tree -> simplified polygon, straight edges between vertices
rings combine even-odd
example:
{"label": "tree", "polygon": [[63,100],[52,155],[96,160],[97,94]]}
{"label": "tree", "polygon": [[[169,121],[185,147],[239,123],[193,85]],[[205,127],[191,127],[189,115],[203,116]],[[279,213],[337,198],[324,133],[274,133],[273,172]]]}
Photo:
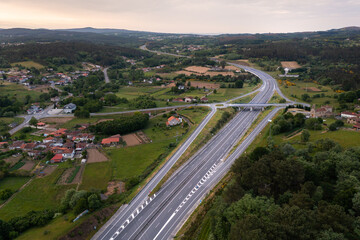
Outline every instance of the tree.
{"label": "tree", "polygon": [[220,65],[222,69],[225,69],[226,64],[226,60],[225,62],[224,60],[220,62]]}
{"label": "tree", "polygon": [[89,118],[90,116],[90,112],[87,110],[81,109],[79,109],[75,111],[74,116],[80,118]]}
{"label": "tree", "polygon": [[213,92],[215,95],[217,92],[216,88]]}
{"label": "tree", "polygon": [[87,201],[85,198],[82,198],[78,200],[74,208],[74,210],[73,208],[75,214],[79,214],[88,208]]}
{"label": "tree", "polygon": [[301,97],[302,100],[306,102],[309,101],[310,97],[309,94],[302,94]]}
{"label": "tree", "polygon": [[29,122],[30,125],[37,127],[38,120],[34,117],[33,116]]}
{"label": "tree", "polygon": [[116,104],[117,104],[118,97],[114,94],[107,94],[104,99],[106,104],[112,106]]}
{"label": "tree", "polygon": [[239,79],[239,81],[238,79],[235,83],[235,88],[243,88],[243,81]]}
{"label": "tree", "polygon": [[304,142],[308,142],[310,137],[310,132],[308,130],[304,129],[301,134],[301,141]]}
{"label": "tree", "polygon": [[321,130],[321,124],[318,119],[314,118],[310,118],[305,120],[305,128],[312,130]]}
{"label": "tree", "polygon": [[30,95],[26,95],[25,98],[25,105],[30,103],[31,97]]}
{"label": "tree", "polygon": [[101,203],[100,199],[98,195],[94,193],[95,194],[91,194],[88,198],[88,205],[90,210],[95,210],[101,207]]}
{"label": "tree", "polygon": [[331,125],[330,123],[329,130],[332,131],[336,131],[337,130],[337,126],[336,123],[332,123]]}
{"label": "tree", "polygon": [[13,193],[11,189],[2,189],[0,192],[0,200],[6,200],[11,197],[12,193]]}

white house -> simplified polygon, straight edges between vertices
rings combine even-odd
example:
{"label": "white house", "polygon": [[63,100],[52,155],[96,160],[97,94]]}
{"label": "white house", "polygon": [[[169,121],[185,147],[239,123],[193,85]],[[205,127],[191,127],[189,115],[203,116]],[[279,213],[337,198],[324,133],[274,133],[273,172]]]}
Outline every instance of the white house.
{"label": "white house", "polygon": [[174,126],[179,124],[183,121],[182,120],[181,118],[177,118],[173,116],[171,116],[166,123],[167,126]]}
{"label": "white house", "polygon": [[75,154],[75,150],[71,149],[67,149],[65,150],[64,150],[62,154],[64,158],[70,159],[68,158],[74,158]]}
{"label": "white house", "polygon": [[64,113],[73,113],[74,110],[75,112],[76,106],[76,105],[72,103],[70,103],[64,106],[64,111],[63,109]]}
{"label": "white house", "polygon": [[352,112],[350,112],[344,111],[346,112],[341,112],[341,117],[344,118],[352,118],[357,117],[360,115]]}

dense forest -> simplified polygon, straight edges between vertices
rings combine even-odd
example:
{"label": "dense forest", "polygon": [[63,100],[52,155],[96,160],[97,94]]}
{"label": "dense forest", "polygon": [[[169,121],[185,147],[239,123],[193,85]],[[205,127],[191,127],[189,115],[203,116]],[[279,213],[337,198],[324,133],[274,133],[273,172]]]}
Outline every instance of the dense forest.
{"label": "dense forest", "polygon": [[249,154],[237,159],[231,170],[232,180],[225,188],[217,191],[216,196],[204,206],[207,212],[204,216],[200,214],[185,235],[183,239],[279,239],[360,239],[360,194],[359,190],[360,170],[360,147],[343,150],[340,145],[329,139],[322,139],[314,143],[307,144],[305,148],[297,150],[289,144],[274,146],[269,142],[268,147],[259,147]]}
{"label": "dense forest", "polygon": [[143,56],[153,55],[152,54],[133,48],[96,44],[85,42],[55,42],[53,43],[45,43],[41,44],[37,43],[32,43],[16,46],[11,46],[0,48],[0,55],[4,62],[4,58],[9,63],[27,60],[32,60],[49,66],[53,65],[58,66],[62,64],[73,64],[79,62],[90,62],[107,66],[115,64],[117,57],[122,56],[134,58],[139,58]]}
{"label": "dense forest", "polygon": [[248,44],[240,42],[231,49],[235,58],[251,59],[261,65],[261,61],[298,61],[301,65],[305,65],[306,67],[297,71],[302,71],[302,78],[315,80],[325,85],[341,85],[343,90],[347,90],[355,89],[360,87],[360,46],[347,43],[347,40],[341,39],[292,39],[283,41],[265,42]]}

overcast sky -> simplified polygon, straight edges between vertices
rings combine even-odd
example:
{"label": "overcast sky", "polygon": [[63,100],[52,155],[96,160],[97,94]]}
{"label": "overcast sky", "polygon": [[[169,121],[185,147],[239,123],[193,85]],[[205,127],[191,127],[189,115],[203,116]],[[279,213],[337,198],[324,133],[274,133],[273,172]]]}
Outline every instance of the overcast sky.
{"label": "overcast sky", "polygon": [[360,26],[360,0],[100,0],[0,0],[0,28],[24,27],[29,28],[48,28],[52,29],[63,28],[91,27],[104,28],[120,28],[134,30],[140,30],[160,32],[183,33],[246,33],[289,32],[323,30],[348,26]]}

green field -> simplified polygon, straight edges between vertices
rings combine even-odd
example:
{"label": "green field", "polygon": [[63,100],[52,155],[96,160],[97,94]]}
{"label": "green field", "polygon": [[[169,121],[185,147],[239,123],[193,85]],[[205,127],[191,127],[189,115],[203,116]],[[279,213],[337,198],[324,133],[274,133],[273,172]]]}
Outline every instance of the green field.
{"label": "green field", "polygon": [[108,162],[90,163],[86,165],[85,170],[83,174],[82,183],[80,186],[80,189],[87,190],[97,189],[100,190],[106,189],[107,185],[107,184],[111,179],[112,175],[111,174],[111,166],[109,160]]}
{"label": "green field", "polygon": [[181,140],[184,133],[186,133],[186,129],[180,126],[176,126],[171,128],[163,128],[156,127],[156,123],[162,123],[166,122],[167,118],[163,118],[161,115],[150,120],[149,124],[144,131],[144,132],[153,142],[145,144],[129,147],[115,149],[109,148],[107,151],[108,156],[112,159],[113,178],[123,180],[140,174],[163,153],[169,151],[168,147],[170,143],[175,143],[176,139]]}
{"label": "green field", "polygon": [[41,69],[45,67],[46,66],[44,66],[41,64],[37,63],[33,61],[22,61],[24,62],[20,62],[12,63],[11,66],[13,66],[20,65],[26,68],[31,68],[33,67],[37,69]]}
{"label": "green field", "polygon": [[0,117],[0,122],[4,123],[5,124],[10,124],[14,122],[20,124],[24,121],[24,119],[20,117],[9,118],[7,117]]}
{"label": "green field", "polygon": [[200,107],[192,108],[194,107],[191,107],[187,108],[177,111],[177,113],[183,115],[191,120],[193,123],[198,124],[203,120],[205,115],[209,112],[209,108],[205,107]]}
{"label": "green field", "polygon": [[[342,147],[347,148],[357,146],[359,146],[360,140],[360,132],[351,130],[347,128],[343,128],[336,131],[327,131],[321,130],[317,131],[309,130],[310,134],[309,142],[316,142],[317,140],[329,138],[340,144]],[[278,135],[272,135],[275,144],[278,145],[284,143],[288,143],[292,145],[297,148],[303,148],[307,145],[302,144],[300,135],[293,137],[289,139],[285,137],[288,133],[283,133]],[[267,139],[270,134],[270,123],[264,129],[261,134],[262,137],[257,137],[253,143],[250,148],[253,149],[257,146],[266,146],[267,142]],[[326,121],[327,125],[331,123],[331,121]]]}
{"label": "green field", "polygon": [[[31,229],[25,232],[18,237],[17,240],[21,240],[34,239],[39,240],[58,239],[64,235],[68,232],[73,228],[81,223],[84,219],[85,218],[83,218],[78,221],[74,223],[70,221],[65,219],[64,216],[60,216],[49,223],[42,227],[31,228]],[[73,217],[71,216],[67,218],[71,219]]]}
{"label": "green field", "polygon": [[[285,87],[283,84],[279,86],[282,92],[291,99],[299,101],[303,101],[301,99],[301,95],[306,94],[307,94],[311,97],[311,102],[308,103],[313,104],[317,104],[315,105],[319,106],[327,104],[337,107],[338,103],[337,99],[333,98],[333,95],[336,94],[329,86],[324,86],[314,83],[310,82],[306,82],[294,80],[290,80],[297,85],[295,86],[289,86]],[[312,92],[308,90],[311,87],[315,87],[321,90],[321,92]],[[316,98],[312,98],[315,94],[322,94],[326,95],[324,97]]]}
{"label": "green field", "polygon": [[24,85],[6,82],[2,83],[4,84],[0,84],[0,96],[4,96],[8,95],[10,97],[16,97],[18,100],[23,101],[25,100],[25,96],[27,95],[31,96],[31,100],[37,101],[42,93],[40,92],[30,90],[26,87]]}
{"label": "green field", "polygon": [[1,180],[0,181],[0,189],[10,189],[15,192],[16,191],[27,182],[29,181],[30,177],[7,177]]}
{"label": "green field", "polygon": [[[43,141],[42,140],[44,137],[32,135],[30,134],[38,131],[38,129],[34,128],[32,128],[30,132],[25,133],[24,134],[21,130],[17,132],[13,135],[11,136],[14,138],[26,140]],[[20,138],[20,136],[23,136],[23,138]]]}
{"label": "green field", "polygon": [[166,149],[170,142],[166,140],[167,141],[156,142],[135,146],[123,148],[115,149],[108,149],[107,152],[108,156],[112,159],[112,167],[113,175],[114,179],[124,180],[128,178],[134,177],[139,175],[154,161],[163,153],[168,149]]}
{"label": "green field", "polygon": [[75,188],[75,185],[56,185],[55,183],[60,176],[63,172],[63,169],[57,168],[51,175],[41,178],[34,179],[33,181],[20,192],[6,205],[0,209],[0,218],[3,220],[8,220],[14,217],[19,216],[25,215],[27,212],[48,209],[53,209],[59,206],[59,203],[64,194],[65,191],[71,188]]}
{"label": "green field", "polygon": [[143,87],[132,87],[128,86],[128,87],[121,88],[116,94],[117,96],[122,98],[126,98],[130,100],[135,98],[141,95],[151,94],[156,92],[162,90],[161,88],[157,87],[147,87],[149,86]]}

